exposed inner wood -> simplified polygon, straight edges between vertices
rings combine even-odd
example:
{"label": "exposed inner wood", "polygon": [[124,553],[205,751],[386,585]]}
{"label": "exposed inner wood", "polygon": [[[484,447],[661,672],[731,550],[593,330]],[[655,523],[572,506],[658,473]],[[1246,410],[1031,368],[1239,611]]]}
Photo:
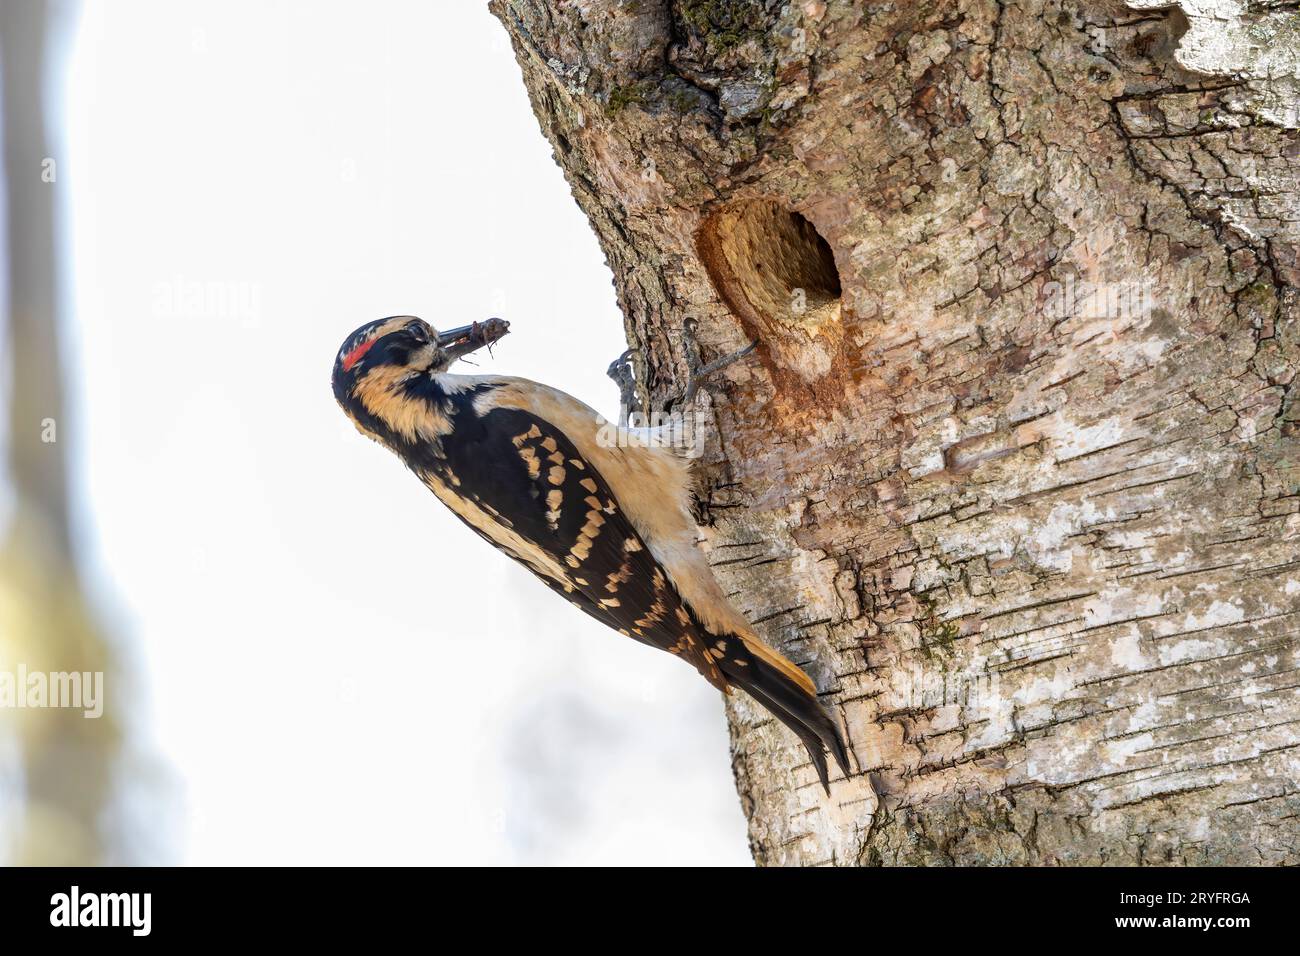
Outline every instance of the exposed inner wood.
{"label": "exposed inner wood", "polygon": [[840,320],[840,282],[830,247],[805,218],[769,200],[757,200],[728,207],[707,219],[700,234],[700,254],[720,293],[734,311],[753,327],[756,337],[790,327],[814,336],[824,324]]}

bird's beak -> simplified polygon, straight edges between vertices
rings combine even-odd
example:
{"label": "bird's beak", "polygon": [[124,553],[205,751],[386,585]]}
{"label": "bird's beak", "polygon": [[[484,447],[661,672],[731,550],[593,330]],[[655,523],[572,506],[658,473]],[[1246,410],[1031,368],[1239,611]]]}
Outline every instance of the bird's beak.
{"label": "bird's beak", "polygon": [[455,360],[486,346],[490,346],[508,333],[510,323],[498,318],[491,318],[483,322],[478,322],[440,332],[437,337],[438,345]]}

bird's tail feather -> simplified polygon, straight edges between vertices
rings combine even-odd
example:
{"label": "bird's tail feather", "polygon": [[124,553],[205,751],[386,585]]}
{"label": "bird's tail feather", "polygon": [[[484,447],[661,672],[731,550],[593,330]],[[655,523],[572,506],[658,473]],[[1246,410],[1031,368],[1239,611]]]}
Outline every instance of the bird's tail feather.
{"label": "bird's tail feather", "polygon": [[772,666],[756,654],[741,666],[729,657],[718,662],[728,682],[744,690],[798,736],[808,752],[824,788],[829,794],[828,771],[825,755],[828,749],[845,777],[849,776],[847,753],[838,726],[826,712],[815,695],[781,669]]}

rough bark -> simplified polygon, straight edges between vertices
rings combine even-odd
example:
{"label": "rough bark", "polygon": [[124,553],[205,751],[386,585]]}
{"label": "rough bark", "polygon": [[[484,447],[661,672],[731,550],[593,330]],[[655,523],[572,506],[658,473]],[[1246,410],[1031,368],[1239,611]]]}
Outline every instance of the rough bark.
{"label": "rough bark", "polygon": [[683,319],[695,318],[705,360],[758,340],[756,356],[731,367],[694,404],[714,424],[699,520],[720,578],[766,637],[807,668],[848,730],[857,773],[824,797],[796,740],[740,694],[730,702],[735,772],[759,863],[1300,863],[1300,653],[1300,470],[1296,387],[1300,222],[1296,9],[1286,2],[820,2],[493,0],[491,7],[510,34],[539,121],[612,267],[643,398],[657,408],[685,381]]}

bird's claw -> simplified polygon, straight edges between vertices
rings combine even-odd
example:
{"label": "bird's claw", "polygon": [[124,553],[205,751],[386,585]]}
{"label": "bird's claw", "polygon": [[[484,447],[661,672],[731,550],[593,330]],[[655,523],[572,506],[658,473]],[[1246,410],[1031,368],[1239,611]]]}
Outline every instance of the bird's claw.
{"label": "bird's claw", "polygon": [[[682,404],[689,404],[693,399],[703,381],[710,376],[752,353],[757,347],[757,341],[753,341],[748,346],[727,355],[721,357],[705,365],[688,368],[688,382],[682,398]],[[698,362],[698,353],[695,358]]]}
{"label": "bird's claw", "polygon": [[694,319],[687,319],[684,323],[682,340],[687,366],[687,384],[680,398],[671,404],[689,405],[693,400],[699,388],[706,379],[753,352],[757,346],[757,341],[751,342],[748,346],[706,364],[702,364],[695,335],[697,324]]}
{"label": "bird's claw", "polygon": [[630,414],[641,411],[640,401],[637,393],[634,367],[631,358],[637,351],[630,347],[612,362],[607,369],[607,374],[618,386],[620,393],[620,425],[626,426]]}

